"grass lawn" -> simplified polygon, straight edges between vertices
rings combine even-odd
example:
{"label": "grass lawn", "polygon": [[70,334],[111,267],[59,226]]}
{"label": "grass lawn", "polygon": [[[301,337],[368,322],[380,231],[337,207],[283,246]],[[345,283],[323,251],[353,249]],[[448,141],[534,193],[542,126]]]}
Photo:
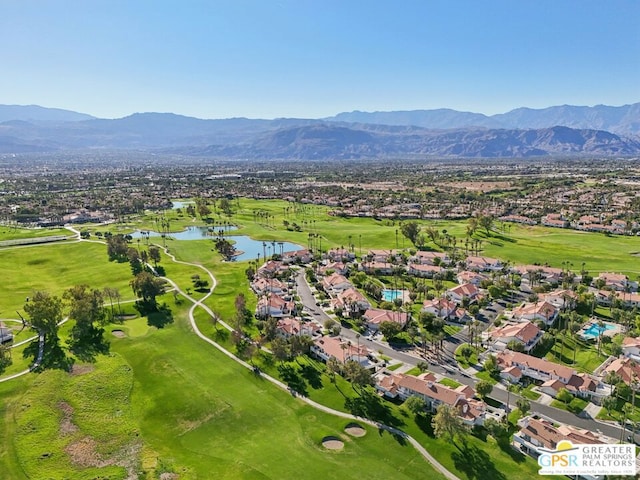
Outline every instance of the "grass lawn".
{"label": "grass lawn", "polygon": [[455,358],[460,367],[464,368],[468,368],[478,363],[478,354],[481,350],[476,348],[472,349],[475,351],[471,355],[468,360],[464,356],[460,354],[461,348],[465,345],[469,345],[468,343],[464,343],[458,347],[455,352]]}
{"label": "grass lawn", "polygon": [[496,379],[491,376],[488,371],[484,370],[483,370],[476,373],[476,377],[481,380],[484,380],[494,385],[498,383]]}
{"label": "grass lawn", "polygon": [[460,383],[454,380],[444,377],[437,382],[444,385],[455,389],[461,385]]}
{"label": "grass lawn", "polygon": [[[4,400],[0,405],[0,469],[11,479],[34,478],[70,479],[103,478],[119,479],[127,477],[127,468],[145,478],[158,478],[163,473],[176,473],[182,478],[328,478],[397,478],[406,479],[441,478],[411,446],[367,427],[367,435],[361,438],[351,437],[343,431],[349,421],[319,412],[243,368],[197,338],[190,330],[182,312],[176,312],[177,322],[161,330],[150,329],[146,335],[112,340],[112,356],[102,357],[75,375],[59,371],[50,371],[0,385],[0,395]],[[328,451],[320,444],[327,435],[338,437],[346,444],[342,451]],[[100,467],[90,466],[99,461],[114,464]]]}
{"label": "grass lawn", "polygon": [[444,330],[445,333],[450,336],[453,336],[457,333],[463,329],[463,327],[450,325],[445,325]]}
{"label": "grass lawn", "polygon": [[518,394],[530,400],[534,400],[534,401],[539,399],[541,395],[540,393],[533,391],[533,389],[534,385],[532,384],[521,390],[518,393]]}
{"label": "grass lawn", "polygon": [[73,236],[72,232],[64,228],[24,228],[2,225],[0,225],[0,241],[13,240],[20,239],[35,238],[64,235],[65,236]]}
{"label": "grass lawn", "polygon": [[409,370],[405,372],[405,374],[410,375],[417,376],[421,374],[422,372],[418,367],[414,367]]}
{"label": "grass lawn", "polygon": [[[571,366],[582,372],[592,372],[608,357],[604,352],[598,355],[596,344],[574,339],[574,338],[567,336],[568,337],[558,336],[553,347],[543,356],[550,361]],[[574,356],[575,351],[575,365],[573,362]],[[561,347],[564,341],[564,348]]]}
{"label": "grass lawn", "polygon": [[387,367],[387,370],[394,371],[398,369],[404,365],[403,363],[398,363],[391,365]]}
{"label": "grass lawn", "polygon": [[584,410],[584,408],[588,405],[588,401],[587,401],[578,397],[574,398],[567,404],[556,399],[553,400],[550,405],[557,408],[571,412],[577,415]]}
{"label": "grass lawn", "polygon": [[25,300],[37,290],[45,290],[60,297],[64,290],[75,285],[86,284],[93,288],[113,287],[118,289],[123,301],[135,298],[129,284],[132,277],[129,263],[108,262],[105,245],[86,242],[74,243],[59,243],[12,249],[0,249],[0,269],[10,282],[0,282],[0,312],[11,314],[17,310],[22,311]]}

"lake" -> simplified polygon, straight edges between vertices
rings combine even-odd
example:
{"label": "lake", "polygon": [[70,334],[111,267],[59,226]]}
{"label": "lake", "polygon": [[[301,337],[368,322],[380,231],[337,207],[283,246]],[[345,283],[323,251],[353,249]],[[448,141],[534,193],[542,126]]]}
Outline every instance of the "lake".
{"label": "lake", "polygon": [[[224,237],[234,243],[234,247],[241,253],[233,259],[239,261],[258,259],[258,253],[262,259],[266,252],[267,258],[276,253],[301,250],[305,247],[289,242],[277,242],[255,240],[245,235],[233,235]],[[238,226],[224,225],[210,227],[201,227],[191,226],[181,232],[172,232],[167,235],[167,239],[184,240],[196,240],[209,239],[213,240],[219,230],[230,231],[237,230]],[[143,235],[141,231],[137,231],[131,234],[132,238],[137,239],[145,238],[146,233]],[[162,234],[154,231],[147,231],[150,238],[163,236]]]}

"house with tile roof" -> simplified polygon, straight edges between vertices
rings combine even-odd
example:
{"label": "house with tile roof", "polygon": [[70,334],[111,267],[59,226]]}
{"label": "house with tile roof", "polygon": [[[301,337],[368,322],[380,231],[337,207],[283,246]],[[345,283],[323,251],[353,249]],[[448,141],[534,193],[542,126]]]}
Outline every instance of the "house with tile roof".
{"label": "house with tile roof", "polygon": [[540,321],[549,326],[553,324],[559,313],[559,311],[555,306],[545,300],[532,303],[526,303],[512,310],[513,318],[523,321],[525,320],[534,321]]}
{"label": "house with tile roof", "polygon": [[544,381],[557,379],[566,385],[577,371],[569,367],[549,361],[545,359],[532,356],[524,353],[505,350],[496,355],[499,368],[503,370],[516,365],[523,375],[534,379]]}
{"label": "house with tile roof", "polygon": [[259,298],[256,308],[256,316],[260,318],[275,317],[283,317],[293,315],[295,315],[296,311],[295,302],[286,300],[277,294],[270,293]]}
{"label": "house with tile roof", "polygon": [[617,440],[597,433],[590,430],[582,429],[568,425],[559,425],[550,419],[539,415],[530,415],[519,419],[518,424],[520,430],[513,435],[513,445],[523,452],[535,458],[541,454],[543,449],[548,450],[555,450],[561,441],[569,441],[575,444],[616,444]]}
{"label": "house with tile roof", "polygon": [[368,330],[377,331],[383,322],[390,322],[399,324],[403,329],[405,326],[409,318],[408,313],[404,312],[374,308],[370,308],[365,311],[362,317]]}
{"label": "house with tile roof", "polygon": [[446,295],[453,301],[459,305],[461,305],[465,300],[471,303],[472,302],[476,301],[480,293],[478,287],[471,283],[465,283],[467,284],[458,285],[446,291]]}
{"label": "house with tile roof", "polygon": [[409,262],[414,264],[429,265],[435,266],[437,264],[439,265],[449,263],[451,260],[449,256],[444,252],[426,251],[417,251],[413,256],[409,257]]}
{"label": "house with tile roof", "polygon": [[323,278],[321,283],[324,289],[327,293],[331,295],[335,295],[349,288],[352,288],[352,285],[347,278],[342,275],[338,273],[334,273],[330,275]]}
{"label": "house with tile roof", "polygon": [[487,331],[484,335],[492,350],[501,351],[505,350],[510,342],[516,342],[522,344],[526,353],[529,353],[538,343],[542,337],[544,332],[536,325],[528,320],[523,322],[511,322],[504,324],[499,327]]}
{"label": "house with tile roof", "polygon": [[315,339],[310,349],[312,354],[318,358],[326,362],[330,358],[334,358],[343,364],[349,361],[355,361],[364,366],[370,366],[369,349],[363,345],[354,344],[350,341],[346,341],[339,337],[323,336]]}
{"label": "house with tile roof", "polygon": [[503,266],[502,262],[498,259],[488,257],[472,256],[468,256],[465,261],[466,263],[466,268],[469,270],[481,272],[484,271],[497,271],[502,270]]}
{"label": "house with tile roof", "polygon": [[446,404],[456,408],[459,415],[466,424],[473,425],[482,425],[487,415],[487,408],[484,402],[474,399],[475,391],[469,386],[461,385],[455,389],[436,382],[436,377],[429,372],[416,376],[399,373],[386,374],[377,380],[376,387],[380,393],[390,398],[398,398],[405,400],[412,396],[417,396],[425,401],[427,411],[434,413],[439,405]]}

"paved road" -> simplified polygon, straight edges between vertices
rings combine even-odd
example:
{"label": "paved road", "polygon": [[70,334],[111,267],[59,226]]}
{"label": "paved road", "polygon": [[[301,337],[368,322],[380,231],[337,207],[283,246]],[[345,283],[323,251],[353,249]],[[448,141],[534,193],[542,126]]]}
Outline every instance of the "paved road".
{"label": "paved road", "polygon": [[[254,367],[227,350],[210,338],[201,332],[195,320],[194,314],[195,308],[201,307],[213,317],[214,313],[204,302],[213,292],[217,285],[217,281],[213,274],[202,265],[179,261],[164,247],[164,251],[174,262],[197,267],[205,271],[212,281],[212,287],[207,295],[199,300],[194,299],[179,288],[175,282],[167,277],[162,277],[174,287],[177,292],[193,303],[189,311],[189,318],[192,328],[198,337],[216,348],[228,357],[250,370],[254,371]],[[462,480],[448,470],[439,462],[415,439],[401,430],[367,419],[334,409],[318,403],[306,397],[298,396],[299,399],[317,409],[343,418],[355,420],[364,423],[400,436],[405,439],[437,470],[449,480]],[[279,380],[260,371],[260,376],[282,389],[291,392],[290,387]],[[227,324],[218,320],[226,329],[233,330]]]}
{"label": "paved road", "polygon": [[[544,415],[556,421],[592,431],[600,431],[604,434],[616,439],[620,438],[621,430],[619,426],[579,417],[569,412],[562,410],[534,401],[530,400],[531,411]],[[413,366],[425,359],[415,354],[392,348],[386,342],[371,341],[362,336],[357,337],[357,333],[344,327],[340,333],[343,338],[350,340],[354,343],[358,342],[376,352],[380,352],[385,355]],[[315,304],[316,301],[306,280],[303,268],[295,275],[298,294],[302,303],[315,319],[322,324],[331,317]],[[430,362],[429,370],[445,376],[463,384],[473,386],[479,381],[461,372],[452,360],[451,347],[445,346],[445,362],[448,358],[451,364],[439,365]],[[513,393],[508,394],[506,390],[496,385],[490,396],[506,405],[508,399],[509,403],[513,409],[516,401],[521,397]],[[456,341],[449,340],[449,345],[453,346],[464,341],[465,336],[464,332],[457,334],[460,338]]]}

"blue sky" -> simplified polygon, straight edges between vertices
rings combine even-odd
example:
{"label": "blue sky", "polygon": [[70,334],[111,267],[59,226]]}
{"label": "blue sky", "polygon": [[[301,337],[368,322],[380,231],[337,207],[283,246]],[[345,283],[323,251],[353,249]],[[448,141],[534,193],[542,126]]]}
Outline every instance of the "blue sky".
{"label": "blue sky", "polygon": [[254,118],[297,117],[317,118],[353,110],[401,110],[445,108],[494,114],[522,106],[537,108],[561,104],[584,105],[618,105],[640,102],[640,0],[481,0],[467,1],[445,0],[212,0],[206,1],[182,0],[0,0],[0,104],[32,104],[71,109],[110,119],[144,111],[172,112],[203,118],[249,117]]}

